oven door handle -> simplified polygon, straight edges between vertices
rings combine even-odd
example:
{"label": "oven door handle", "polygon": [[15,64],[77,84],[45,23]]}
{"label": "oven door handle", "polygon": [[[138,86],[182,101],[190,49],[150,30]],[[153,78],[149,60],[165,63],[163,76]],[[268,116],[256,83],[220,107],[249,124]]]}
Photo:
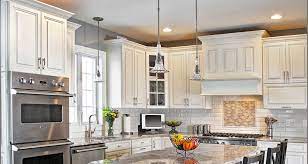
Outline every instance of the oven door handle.
{"label": "oven door handle", "polygon": [[44,144],[36,145],[38,144],[32,145],[22,146],[12,145],[12,150],[15,151],[25,150],[32,149],[42,148],[49,147],[59,146],[72,145],[73,143],[69,141],[65,142],[53,143],[48,144]]}
{"label": "oven door handle", "polygon": [[75,155],[76,153],[80,153],[92,151],[99,150],[107,149],[108,147],[105,146],[103,147],[89,148],[77,150],[74,150]]}
{"label": "oven door handle", "polygon": [[53,96],[69,97],[73,97],[73,94],[64,93],[56,92],[48,92],[36,91],[20,90],[12,89],[12,94],[23,94],[34,95],[38,95]]}

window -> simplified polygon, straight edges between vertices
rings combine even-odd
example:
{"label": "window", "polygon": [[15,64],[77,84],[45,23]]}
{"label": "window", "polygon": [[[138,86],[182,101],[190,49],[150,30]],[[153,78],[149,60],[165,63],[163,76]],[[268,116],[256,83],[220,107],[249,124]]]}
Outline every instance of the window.
{"label": "window", "polygon": [[72,87],[76,94],[76,98],[71,101],[74,101],[70,107],[70,123],[76,123],[83,124],[88,123],[88,119],[91,114],[96,114],[99,124],[102,123],[102,109],[105,103],[106,96],[105,81],[105,72],[103,71],[105,66],[105,53],[100,51],[100,70],[102,78],[99,80],[97,80],[96,75],[97,70],[96,70],[98,60],[97,57],[97,50],[84,47],[80,46],[75,46],[77,47],[76,52],[76,60],[71,79],[76,79],[70,83],[77,87]]}
{"label": "window", "polygon": [[80,79],[81,85],[78,85],[79,89],[79,90],[80,95],[77,95],[81,98],[79,99],[82,116],[82,122],[87,122],[90,115],[95,114],[97,114],[96,108],[97,104],[97,100],[96,99],[97,95],[96,90],[96,85],[95,81],[96,75],[96,58],[94,57],[84,56],[80,56],[79,59],[81,60],[80,65],[78,68],[78,74]]}

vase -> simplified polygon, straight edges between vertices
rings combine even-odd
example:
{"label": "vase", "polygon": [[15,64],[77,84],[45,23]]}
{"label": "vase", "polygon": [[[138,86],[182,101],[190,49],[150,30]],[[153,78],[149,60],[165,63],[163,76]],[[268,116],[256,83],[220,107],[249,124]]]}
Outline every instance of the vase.
{"label": "vase", "polygon": [[175,134],[179,132],[177,131],[175,126],[172,126],[170,132],[169,130],[169,134]]}
{"label": "vase", "polygon": [[113,136],[114,135],[113,132],[113,121],[108,121],[108,136]]}

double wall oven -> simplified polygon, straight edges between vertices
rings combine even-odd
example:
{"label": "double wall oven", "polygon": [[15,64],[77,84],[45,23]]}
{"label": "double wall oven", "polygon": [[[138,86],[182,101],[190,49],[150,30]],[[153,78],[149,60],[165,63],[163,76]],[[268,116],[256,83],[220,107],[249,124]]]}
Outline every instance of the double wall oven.
{"label": "double wall oven", "polygon": [[72,97],[69,93],[69,79],[64,77],[60,77],[14,72],[10,72],[11,88],[11,133],[12,155],[13,164],[70,164],[70,146],[71,142],[67,140],[69,136],[69,97]]}

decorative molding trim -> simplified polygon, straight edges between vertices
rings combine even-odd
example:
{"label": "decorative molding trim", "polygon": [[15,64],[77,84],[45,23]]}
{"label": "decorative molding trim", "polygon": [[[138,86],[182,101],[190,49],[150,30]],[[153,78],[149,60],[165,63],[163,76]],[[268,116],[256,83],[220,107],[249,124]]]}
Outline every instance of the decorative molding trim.
{"label": "decorative molding trim", "polygon": [[52,6],[48,4],[35,0],[4,0],[7,1],[18,3],[20,4],[29,6],[37,9],[41,11],[45,12],[58,16],[62,18],[67,19],[73,16],[75,14],[71,12],[70,12],[54,6]]}
{"label": "decorative molding trim", "polygon": [[[78,45],[75,45],[74,48],[74,54],[78,55],[78,54],[82,53],[80,54],[85,54],[89,56],[97,56],[97,49],[94,49]],[[100,55],[106,55],[106,52],[104,51],[99,51]]]}
{"label": "decorative molding trim", "polygon": [[75,30],[76,30],[81,27],[81,25],[73,22],[67,21],[67,24],[68,28]]}
{"label": "decorative molding trim", "polygon": [[281,36],[273,37],[263,38],[263,40],[266,44],[266,42],[278,41],[291,40],[306,39],[307,39],[307,34],[300,34],[298,35],[289,35]]}

